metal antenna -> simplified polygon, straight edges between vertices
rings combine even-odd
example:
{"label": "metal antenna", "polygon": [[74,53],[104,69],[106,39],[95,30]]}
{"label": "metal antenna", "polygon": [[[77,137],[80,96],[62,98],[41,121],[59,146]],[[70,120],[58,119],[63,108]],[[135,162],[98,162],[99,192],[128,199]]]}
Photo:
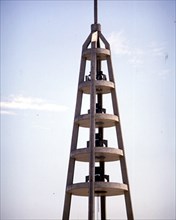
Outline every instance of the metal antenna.
{"label": "metal antenna", "polygon": [[97,10],[98,6],[97,0],[94,0],[94,24],[97,24],[98,22],[98,14]]}

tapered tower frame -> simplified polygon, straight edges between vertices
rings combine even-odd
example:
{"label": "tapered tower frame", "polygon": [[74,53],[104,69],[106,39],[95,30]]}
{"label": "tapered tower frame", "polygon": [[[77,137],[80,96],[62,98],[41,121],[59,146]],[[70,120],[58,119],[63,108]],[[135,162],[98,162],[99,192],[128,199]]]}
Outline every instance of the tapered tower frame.
{"label": "tapered tower frame", "polygon": [[[70,215],[71,201],[73,195],[82,196],[88,196],[88,220],[95,220],[95,197],[98,196],[101,198],[101,219],[106,220],[106,197],[111,196],[124,195],[126,208],[127,218],[129,220],[134,220],[129,183],[127,169],[125,153],[118,105],[116,92],[114,75],[112,66],[110,45],[109,44],[101,32],[101,26],[98,22],[97,15],[97,0],[94,0],[94,24],[91,25],[91,32],[82,47],[81,59],[79,77],[76,103],[72,134],[70,156],[67,177],[63,215],[62,220],[69,220]],[[123,183],[109,182],[109,176],[104,174],[105,164],[107,161],[120,161],[120,164]],[[75,167],[75,161],[80,161],[89,163],[89,176],[86,177],[86,181],[81,183],[73,183]],[[103,140],[103,130],[108,127],[115,127],[118,146],[117,148],[111,148],[107,146],[107,140]],[[87,148],[77,148],[78,141],[79,129],[81,127],[89,128],[89,140],[87,143]],[[111,94],[113,114],[107,114],[105,109],[103,107],[103,95],[109,93]],[[84,94],[90,94],[90,109],[87,114],[81,115],[82,100]],[[106,61],[109,79],[108,81],[105,74],[103,74],[101,64],[102,61]],[[90,61],[91,66],[90,71],[90,75],[86,75],[86,61]],[[99,162],[99,167],[95,167],[95,162]],[[95,133],[97,127],[99,133]],[[104,44],[102,48],[100,44]]]}

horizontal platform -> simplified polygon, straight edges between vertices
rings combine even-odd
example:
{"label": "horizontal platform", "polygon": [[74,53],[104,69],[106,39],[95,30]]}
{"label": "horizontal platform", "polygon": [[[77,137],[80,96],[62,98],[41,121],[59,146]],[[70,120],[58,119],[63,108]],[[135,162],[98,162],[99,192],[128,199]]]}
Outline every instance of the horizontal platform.
{"label": "horizontal platform", "polygon": [[91,56],[93,52],[94,54],[94,51],[97,55],[97,59],[100,60],[106,60],[108,55],[109,57],[110,55],[110,50],[103,48],[92,48],[84,50],[82,55],[88,60],[91,60]]}
{"label": "horizontal platform", "polygon": [[[110,114],[98,113],[96,113],[95,116],[95,124],[96,128],[103,127],[111,127],[115,126],[115,124],[119,121],[118,116]],[[75,123],[77,123],[80,125],[78,126],[89,128],[90,126],[90,114],[84,114],[79,116],[75,119]]]}
{"label": "horizontal platform", "polygon": [[[94,189],[95,187],[95,196],[114,196],[123,195],[125,191],[128,191],[128,187],[126,184],[110,182],[95,182]],[[74,195],[79,196],[88,196],[89,194],[89,182],[86,182],[82,183],[76,183],[71,185],[67,187],[67,192]]]}
{"label": "horizontal platform", "polygon": [[[114,83],[109,81],[101,80],[97,80],[95,81],[96,93],[99,94],[107,94],[111,92],[111,90],[115,88]],[[83,91],[83,93],[88,94],[90,94],[90,91],[91,81],[85,81],[79,85],[79,89]]]}
{"label": "horizontal platform", "polygon": [[[95,147],[95,162],[102,162],[100,161],[109,162],[116,161],[120,159],[123,155],[123,151],[122,150],[117,148],[103,147]],[[71,152],[71,157],[75,158],[75,160],[85,162],[89,162],[89,154],[90,156],[89,148],[79,148],[81,149],[77,149]]]}

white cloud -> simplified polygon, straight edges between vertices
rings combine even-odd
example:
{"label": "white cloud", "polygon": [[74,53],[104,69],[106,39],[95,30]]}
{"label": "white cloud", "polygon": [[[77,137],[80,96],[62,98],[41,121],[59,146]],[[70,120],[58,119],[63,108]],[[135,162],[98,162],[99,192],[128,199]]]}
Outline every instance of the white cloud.
{"label": "white cloud", "polygon": [[127,56],[127,59],[130,64],[134,67],[136,67],[143,64],[143,59],[144,51],[140,48],[138,48],[132,45],[130,45],[130,41],[126,39],[124,32],[122,31],[118,32],[112,32],[109,37],[108,39],[110,43],[112,49],[114,53],[118,55]]}
{"label": "white cloud", "polygon": [[125,32],[122,31],[118,32],[112,32],[108,38],[108,40],[110,43],[112,49],[116,54],[123,55],[131,55],[132,52],[129,46],[129,43],[127,39],[125,38],[124,33]]}
{"label": "white cloud", "polygon": [[148,47],[149,49],[149,53],[154,56],[156,56],[165,57],[167,53],[166,52],[166,47],[165,43],[160,43],[160,44],[156,42],[153,41],[153,43],[152,41]]}
{"label": "white cloud", "polygon": [[0,113],[2,115],[16,115],[16,113],[11,111],[3,110],[1,108]]}
{"label": "white cloud", "polygon": [[137,56],[134,56],[128,60],[129,62],[130,63],[135,67],[143,64],[143,62],[141,58]]}
{"label": "white cloud", "polygon": [[154,41],[144,44],[144,46],[140,47],[137,45],[132,44],[125,35],[124,31],[120,31],[118,32],[113,32],[109,35],[108,40],[110,43],[112,51],[116,54],[120,56],[125,56],[125,57],[129,64],[136,68],[137,67],[141,67],[144,63],[148,62],[147,63],[151,62],[155,58],[159,58],[159,59],[163,58],[163,61],[167,62],[168,56],[166,42],[156,42]]}
{"label": "white cloud", "polygon": [[162,79],[164,79],[169,75],[171,74],[171,70],[169,69],[163,69],[159,71],[158,74]]}
{"label": "white cloud", "polygon": [[7,112],[7,111],[3,109],[9,109],[26,110],[32,110],[45,111],[58,112],[67,110],[67,107],[62,105],[51,103],[43,99],[32,97],[26,97],[19,95],[21,96],[13,96],[15,95],[8,97],[8,100],[4,101],[1,102],[0,105],[2,109],[2,111]]}

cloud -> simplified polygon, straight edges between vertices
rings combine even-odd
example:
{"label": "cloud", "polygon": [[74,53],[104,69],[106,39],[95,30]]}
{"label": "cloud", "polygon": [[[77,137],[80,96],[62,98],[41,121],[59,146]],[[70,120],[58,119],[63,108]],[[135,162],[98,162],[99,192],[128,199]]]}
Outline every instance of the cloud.
{"label": "cloud", "polygon": [[122,56],[126,56],[128,57],[127,59],[130,64],[134,67],[138,66],[143,64],[142,55],[143,57],[144,51],[140,48],[138,48],[132,45],[130,45],[130,41],[125,37],[124,31],[119,31],[121,32],[112,32],[109,37],[108,39],[110,43],[112,49],[115,54]]}
{"label": "cloud", "polygon": [[11,111],[4,110],[0,109],[0,114],[3,115],[16,115],[16,113]]}
{"label": "cloud", "polygon": [[144,48],[138,48],[132,44],[131,43],[126,37],[124,31],[121,31],[117,32],[113,32],[109,34],[108,40],[110,43],[111,47],[115,54],[122,55],[133,56],[146,54],[146,53],[151,55],[158,56],[164,56],[167,54],[166,51],[166,43],[164,42],[157,42],[153,41],[148,43],[148,47]]}
{"label": "cloud", "polygon": [[150,43],[148,47],[149,51],[150,54],[157,57],[157,56],[161,57],[165,57],[167,53],[166,51],[166,47],[165,43],[160,43],[160,44],[156,42],[154,42],[154,41]]}
{"label": "cloud", "polygon": [[3,112],[5,113],[9,112],[5,109],[27,110],[33,110],[44,111],[57,112],[66,111],[67,109],[67,107],[62,105],[51,103],[43,99],[32,97],[28,97],[20,96],[22,95],[16,96],[13,95],[9,97],[8,100],[4,101],[3,100],[0,104],[2,111]]}
{"label": "cloud", "polygon": [[143,64],[143,63],[142,59],[137,56],[134,56],[127,61],[131,64],[132,64],[133,67],[136,67]]}
{"label": "cloud", "polygon": [[125,32],[121,31],[119,32],[112,32],[108,38],[108,40],[110,43],[112,49],[116,54],[123,55],[131,55],[131,51],[132,52],[129,46],[129,43],[127,39],[125,38],[124,33]]}
{"label": "cloud", "polygon": [[164,79],[169,75],[171,74],[171,70],[169,69],[162,69],[162,70],[158,72],[158,75],[163,79]]}
{"label": "cloud", "polygon": [[126,59],[130,65],[134,67],[134,68],[143,66],[143,64],[147,62],[147,63],[152,62],[155,58],[159,59],[163,58],[163,61],[167,62],[168,56],[169,58],[167,51],[166,42],[157,42],[153,41],[146,43],[141,47],[139,47],[132,43],[125,35],[124,31],[120,31],[118,32],[113,32],[109,35],[108,40],[110,43],[113,52],[118,55],[121,56],[125,56]]}

